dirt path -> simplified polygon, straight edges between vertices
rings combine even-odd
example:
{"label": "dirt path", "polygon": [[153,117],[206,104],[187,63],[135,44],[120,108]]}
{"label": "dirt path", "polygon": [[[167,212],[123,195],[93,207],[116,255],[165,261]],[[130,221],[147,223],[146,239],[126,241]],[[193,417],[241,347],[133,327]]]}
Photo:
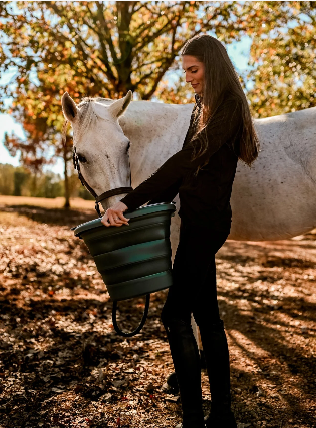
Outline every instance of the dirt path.
{"label": "dirt path", "polygon": [[[161,326],[159,317],[166,293],[156,293],[152,298],[149,318],[141,334],[135,338],[123,340],[114,333],[111,321],[111,306],[106,289],[83,243],[75,238],[69,228],[39,223],[13,212],[0,212],[0,335],[0,428],[38,427],[151,428],[172,428],[180,421],[181,409],[178,397],[164,393],[162,387],[167,376],[173,369],[166,336]],[[315,233],[294,240],[264,243],[246,242],[227,242],[217,255],[220,308],[228,336],[231,355],[233,400],[239,428],[253,427],[298,428],[316,427],[316,352],[315,333],[316,273],[315,269],[316,255]],[[126,324],[136,323],[143,306],[143,299],[133,302],[133,316],[127,317],[131,313],[130,302],[122,306],[122,317]],[[206,413],[210,402],[206,374],[202,373]]]}

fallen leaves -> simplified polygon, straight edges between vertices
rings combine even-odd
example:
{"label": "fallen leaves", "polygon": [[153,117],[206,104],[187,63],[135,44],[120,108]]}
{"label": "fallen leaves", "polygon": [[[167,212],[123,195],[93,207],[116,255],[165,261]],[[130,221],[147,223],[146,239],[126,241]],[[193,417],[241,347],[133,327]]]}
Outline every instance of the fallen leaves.
{"label": "fallen leaves", "polygon": [[[3,426],[7,428],[61,427],[128,428],[174,428],[181,420],[181,406],[180,397],[166,388],[166,378],[174,370],[168,344],[159,319],[167,292],[156,293],[152,297],[148,320],[141,334],[133,338],[123,339],[114,334],[111,319],[111,303],[105,287],[85,246],[67,227],[50,226],[24,219],[22,227],[14,221],[7,222],[0,213],[1,240],[0,245],[0,335],[0,409]],[[316,382],[312,379],[315,368],[315,273],[310,264],[316,262],[315,236],[311,234],[299,240],[276,243],[251,243],[227,242],[217,255],[219,303],[230,346],[233,404],[240,427],[280,427],[279,422],[284,420],[284,427],[306,428],[314,425]],[[127,328],[137,322],[142,311],[143,298],[120,303],[120,323]],[[205,413],[209,411],[210,397],[207,378],[205,370],[202,374]]]}

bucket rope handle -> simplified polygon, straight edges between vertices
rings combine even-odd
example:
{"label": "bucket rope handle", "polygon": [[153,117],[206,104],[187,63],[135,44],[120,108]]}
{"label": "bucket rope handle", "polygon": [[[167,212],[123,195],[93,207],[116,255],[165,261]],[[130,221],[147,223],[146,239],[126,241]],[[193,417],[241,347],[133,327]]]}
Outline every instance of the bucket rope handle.
{"label": "bucket rope handle", "polygon": [[146,297],[145,306],[143,314],[141,321],[139,325],[134,331],[130,332],[123,332],[119,327],[117,323],[116,314],[117,316],[117,301],[113,302],[112,314],[112,318],[113,326],[115,330],[120,336],[127,337],[131,337],[139,333],[144,325],[147,318],[149,306],[150,298],[150,294],[147,294]]}

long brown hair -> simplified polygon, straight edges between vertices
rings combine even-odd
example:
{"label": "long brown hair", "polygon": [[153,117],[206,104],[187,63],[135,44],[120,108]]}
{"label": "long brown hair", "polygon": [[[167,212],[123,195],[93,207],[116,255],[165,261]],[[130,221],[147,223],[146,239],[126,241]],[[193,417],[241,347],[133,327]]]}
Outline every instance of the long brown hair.
{"label": "long brown hair", "polygon": [[194,155],[195,159],[206,152],[208,147],[207,133],[203,131],[213,116],[227,92],[241,101],[243,122],[243,128],[240,143],[238,157],[243,161],[250,166],[258,156],[259,148],[259,140],[254,127],[252,118],[247,100],[234,67],[223,44],[219,40],[209,35],[204,34],[198,35],[187,41],[180,54],[193,56],[203,63],[205,68],[204,77],[204,84],[202,101],[203,107],[203,120],[199,127],[196,136],[199,135],[200,146]]}

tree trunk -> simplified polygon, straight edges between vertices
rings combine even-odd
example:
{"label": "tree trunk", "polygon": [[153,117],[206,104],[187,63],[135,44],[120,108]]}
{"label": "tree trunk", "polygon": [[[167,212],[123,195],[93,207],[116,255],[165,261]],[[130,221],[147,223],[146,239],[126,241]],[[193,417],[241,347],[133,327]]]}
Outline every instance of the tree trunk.
{"label": "tree trunk", "polygon": [[69,183],[68,170],[67,166],[68,162],[67,155],[67,148],[65,144],[63,152],[64,168],[64,185],[65,197],[65,201],[64,208],[68,209],[69,207],[70,209],[70,198]]}

